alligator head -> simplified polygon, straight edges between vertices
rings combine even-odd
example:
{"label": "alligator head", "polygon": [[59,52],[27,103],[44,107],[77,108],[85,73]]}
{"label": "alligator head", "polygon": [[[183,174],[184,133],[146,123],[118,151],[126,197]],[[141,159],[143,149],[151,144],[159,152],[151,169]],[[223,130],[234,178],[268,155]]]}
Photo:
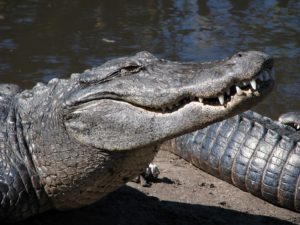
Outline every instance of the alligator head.
{"label": "alligator head", "polygon": [[227,118],[251,107],[270,91],[273,85],[272,71],[273,61],[269,56],[260,52],[250,51],[236,54],[227,59],[209,63],[180,63],[159,59],[147,52],[142,52],[133,56],[109,61],[101,66],[84,72],[80,74],[73,74],[69,80],[52,79],[47,85],[38,84],[31,90],[25,91],[16,96],[16,120],[19,138],[18,143],[28,152],[26,162],[31,162],[47,195],[55,207],[61,209],[83,206],[93,202],[124,184],[132,177],[136,176],[153,158],[159,144],[168,139],[203,127],[214,122]]}
{"label": "alligator head", "polygon": [[296,130],[300,130],[300,112],[286,112],[288,113],[281,114],[278,120],[279,122],[283,124],[288,125],[296,129]]}
{"label": "alligator head", "polygon": [[110,61],[102,66],[88,71],[73,78],[80,85],[65,102],[69,109],[64,122],[69,133],[81,142],[98,148],[112,150],[125,150],[134,149],[161,142],[165,140],[203,127],[213,122],[222,120],[245,110],[257,102],[270,91],[273,84],[272,73],[272,58],[260,52],[251,51],[236,54],[229,59],[208,63],[184,63],[172,62],[156,58],[148,52],[141,52],[134,56]]}

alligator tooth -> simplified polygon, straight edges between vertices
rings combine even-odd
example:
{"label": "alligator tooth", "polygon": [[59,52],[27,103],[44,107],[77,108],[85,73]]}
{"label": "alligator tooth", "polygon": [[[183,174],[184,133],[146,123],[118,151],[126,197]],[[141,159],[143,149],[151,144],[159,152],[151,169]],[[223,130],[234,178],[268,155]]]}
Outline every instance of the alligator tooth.
{"label": "alligator tooth", "polygon": [[236,88],[237,95],[242,95],[242,91],[237,85]]}
{"label": "alligator tooth", "polygon": [[221,96],[218,96],[219,101],[222,106],[224,103],[224,95],[219,95]]}
{"label": "alligator tooth", "polygon": [[203,98],[200,98],[199,96],[198,101],[201,103],[203,103]]}
{"label": "alligator tooth", "polygon": [[299,130],[300,129],[300,125],[297,125],[297,129]]}
{"label": "alligator tooth", "polygon": [[255,90],[257,89],[257,87],[255,79],[252,79],[250,82],[252,88]]}

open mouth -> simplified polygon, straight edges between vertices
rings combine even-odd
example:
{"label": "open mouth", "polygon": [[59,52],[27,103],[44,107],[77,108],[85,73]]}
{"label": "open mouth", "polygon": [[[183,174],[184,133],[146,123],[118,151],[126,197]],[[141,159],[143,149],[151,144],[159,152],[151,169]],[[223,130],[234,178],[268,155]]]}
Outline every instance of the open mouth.
{"label": "open mouth", "polygon": [[188,96],[180,98],[178,101],[169,105],[166,105],[154,108],[147,108],[147,110],[153,111],[161,113],[170,113],[175,111],[181,108],[185,105],[191,102],[199,102],[205,105],[216,106],[220,106],[227,107],[230,102],[237,96],[249,95],[250,94],[256,92],[260,93],[269,88],[275,79],[274,68],[264,68],[250,80],[246,80],[233,85],[224,92],[220,94],[215,97],[209,98],[205,98],[194,96]]}

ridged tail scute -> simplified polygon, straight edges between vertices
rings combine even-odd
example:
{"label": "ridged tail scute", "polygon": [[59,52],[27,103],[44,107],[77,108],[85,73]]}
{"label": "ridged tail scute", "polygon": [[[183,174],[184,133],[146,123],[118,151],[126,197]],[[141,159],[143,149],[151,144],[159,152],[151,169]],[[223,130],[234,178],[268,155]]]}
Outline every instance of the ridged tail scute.
{"label": "ridged tail scute", "polygon": [[294,135],[296,130],[280,124],[258,114],[253,112],[248,112],[229,119],[212,125],[204,129],[177,138],[171,141],[170,150],[205,171],[223,180],[235,185],[239,188],[274,204],[300,212],[300,144],[299,137]]}

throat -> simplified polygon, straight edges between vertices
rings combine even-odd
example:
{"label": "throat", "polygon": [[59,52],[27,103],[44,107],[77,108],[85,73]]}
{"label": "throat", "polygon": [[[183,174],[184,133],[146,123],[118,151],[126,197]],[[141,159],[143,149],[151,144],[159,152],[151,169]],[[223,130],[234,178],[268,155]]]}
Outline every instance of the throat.
{"label": "throat", "polygon": [[105,157],[106,157],[100,167],[90,170],[87,174],[87,171],[82,171],[84,176],[79,175],[75,176],[81,179],[72,181],[76,184],[76,187],[73,186],[63,190],[62,195],[56,195],[52,201],[57,209],[65,209],[81,207],[93,203],[122,186],[134,178],[142,172],[148,164],[152,161],[158,150],[158,146],[151,146],[141,149],[131,150],[124,152],[107,152]]}

